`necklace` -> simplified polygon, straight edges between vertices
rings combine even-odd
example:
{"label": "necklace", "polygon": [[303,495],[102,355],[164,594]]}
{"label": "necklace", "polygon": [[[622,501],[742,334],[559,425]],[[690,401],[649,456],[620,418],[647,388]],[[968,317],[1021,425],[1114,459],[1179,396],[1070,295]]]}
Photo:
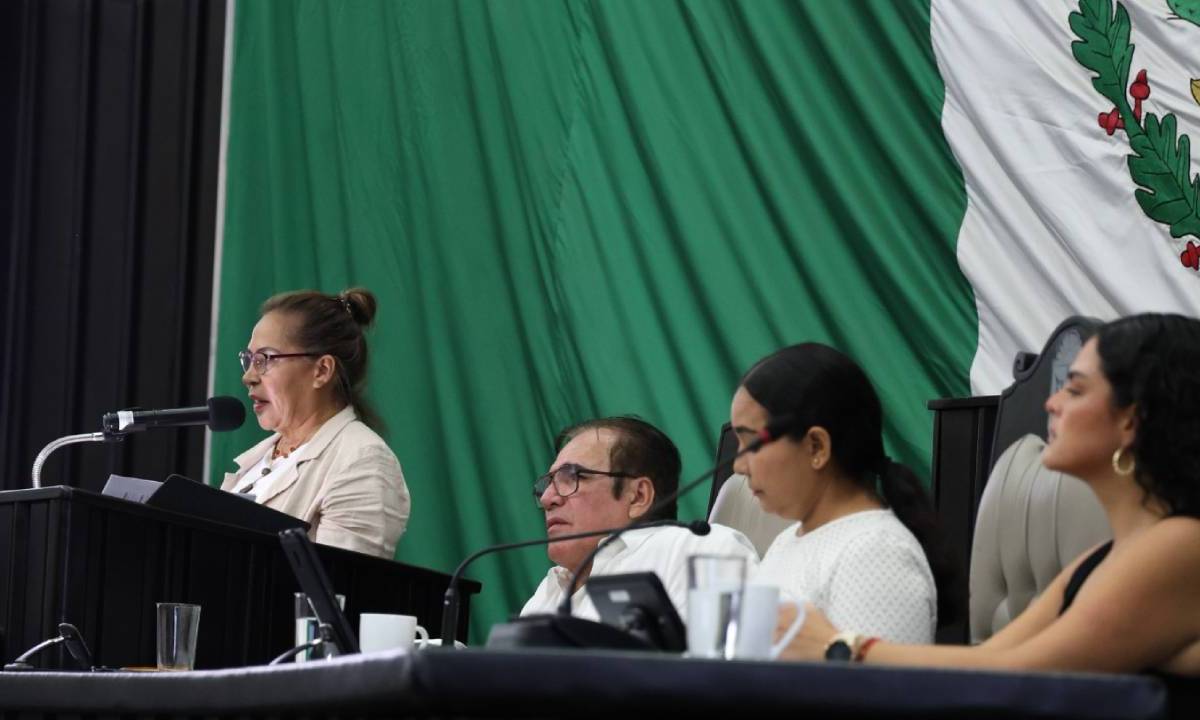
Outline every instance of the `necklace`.
{"label": "necklace", "polygon": [[293,444],[285,450],[280,448],[280,441],[277,441],[273,449],[272,456],[272,460],[280,458],[286,458],[299,447],[300,443]]}

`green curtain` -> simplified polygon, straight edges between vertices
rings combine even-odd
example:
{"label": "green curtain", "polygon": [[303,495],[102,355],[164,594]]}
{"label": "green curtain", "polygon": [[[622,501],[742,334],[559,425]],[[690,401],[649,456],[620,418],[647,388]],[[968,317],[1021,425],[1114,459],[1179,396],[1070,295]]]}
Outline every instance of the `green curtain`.
{"label": "green curtain", "polygon": [[[955,259],[955,238],[967,202],[961,175],[940,131],[943,89],[929,44],[929,1],[400,0],[238,2],[237,6],[215,377],[216,393],[242,393],[235,353],[246,344],[260,302],[277,291],[311,287],[329,292],[364,284],[381,298],[369,387],[413,495],[413,516],[396,558],[448,572],[470,551],[492,543],[535,537],[544,532],[530,484],[553,460],[552,438],[563,425],[605,414],[635,413],[667,430],[681,448],[685,479],[707,468],[738,377],[754,360],[783,345],[808,340],[825,341],[857,357],[875,381],[885,406],[888,452],[927,475],[931,434],[930,398],[966,394],[976,335],[975,301]],[[549,567],[543,550],[533,549],[484,559],[469,574],[485,584],[473,610],[473,638],[520,607]],[[213,481],[263,431],[252,427],[213,438]],[[681,500],[681,517],[700,517],[705,510],[707,487]]]}

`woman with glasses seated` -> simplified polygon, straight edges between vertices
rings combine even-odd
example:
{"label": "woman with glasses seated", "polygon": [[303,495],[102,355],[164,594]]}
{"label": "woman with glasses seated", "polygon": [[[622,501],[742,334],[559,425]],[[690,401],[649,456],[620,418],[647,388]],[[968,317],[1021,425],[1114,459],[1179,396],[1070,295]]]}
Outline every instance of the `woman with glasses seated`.
{"label": "woman with glasses seated", "polygon": [[313,541],[390,559],[410,515],[410,498],[397,457],[373,428],[380,423],[363,396],[369,354],[365,332],[372,324],[378,306],[372,292],[357,287],[335,296],[307,290],[274,295],[263,304],[247,349],[239,353],[245,385],[260,427],[274,434],[234,459],[238,471],[226,474],[221,489],[253,497],[254,501],[309,522]]}
{"label": "woman with glasses seated", "polygon": [[772,419],[789,418],[790,429],[781,439],[735,460],[734,471],[742,474],[765,512],[796,521],[780,533],[763,557],[753,581],[778,586],[795,599],[813,603],[836,621],[895,641],[932,642],[939,616],[950,616],[948,584],[949,566],[936,539],[935,514],[918,478],[910,469],[889,459],[883,447],[881,403],[868,377],[852,359],[830,347],[812,342],[781,349],[756,363],[744,376],[731,403],[731,425],[744,449]]}
{"label": "woman with glasses seated", "polygon": [[1196,702],[1196,680],[1173,683],[1176,676],[1200,677],[1200,448],[1200,321],[1176,315],[1144,314],[1107,323],[1083,346],[1072,364],[1064,386],[1048,398],[1049,438],[1041,460],[1047,468],[1080,477],[1096,495],[1107,514],[1114,538],[1078,556],[1015,620],[982,644],[970,647],[916,645],[877,641],[854,623],[838,622],[811,607],[801,632],[785,651],[785,657],[810,660],[824,658],[882,664],[1036,670],[1163,673],[1173,687],[1171,704]]}

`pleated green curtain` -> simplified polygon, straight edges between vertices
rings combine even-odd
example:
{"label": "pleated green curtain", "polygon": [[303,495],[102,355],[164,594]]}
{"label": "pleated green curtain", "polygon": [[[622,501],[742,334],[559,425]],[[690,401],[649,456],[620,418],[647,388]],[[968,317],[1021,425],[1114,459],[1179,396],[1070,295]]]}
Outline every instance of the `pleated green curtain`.
{"label": "pleated green curtain", "polygon": [[[737,378],[753,361],[780,346],[806,340],[826,341],[859,359],[876,383],[885,406],[889,452],[927,474],[930,456],[930,398],[964,394],[977,333],[974,300],[955,260],[955,237],[967,202],[962,178],[940,131],[943,89],[930,47],[928,0],[695,1],[637,0],[241,1],[236,9],[215,380],[216,393],[241,393],[235,352],[246,344],[260,302],[279,290],[366,285],[380,297],[370,388],[413,495],[413,517],[396,557],[447,572],[474,548],[544,534],[530,485],[553,459],[552,437],[564,425],[597,415],[635,413],[667,430],[682,450],[686,479],[709,466]],[[473,638],[520,607],[549,567],[544,552],[536,549],[483,559],[469,574],[485,583],[474,613]],[[252,427],[213,438],[213,478],[263,433]],[[703,515],[707,487],[680,502],[684,518]]]}

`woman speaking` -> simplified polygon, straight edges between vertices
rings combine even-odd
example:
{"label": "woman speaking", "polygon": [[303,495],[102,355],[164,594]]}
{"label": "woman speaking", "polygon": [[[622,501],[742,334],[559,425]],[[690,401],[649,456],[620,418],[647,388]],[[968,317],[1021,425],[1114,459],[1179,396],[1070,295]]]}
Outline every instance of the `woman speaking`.
{"label": "woman speaking", "polygon": [[377,425],[376,417],[363,398],[368,356],[365,332],[374,320],[377,304],[372,292],[356,287],[335,296],[312,291],[289,292],[273,296],[264,303],[247,348],[239,353],[243,377],[259,425],[273,434],[236,458],[237,472],[226,474],[221,489],[252,496],[256,502],[309,522],[313,541],[390,559],[410,515],[410,498],[397,457],[371,426]]}

